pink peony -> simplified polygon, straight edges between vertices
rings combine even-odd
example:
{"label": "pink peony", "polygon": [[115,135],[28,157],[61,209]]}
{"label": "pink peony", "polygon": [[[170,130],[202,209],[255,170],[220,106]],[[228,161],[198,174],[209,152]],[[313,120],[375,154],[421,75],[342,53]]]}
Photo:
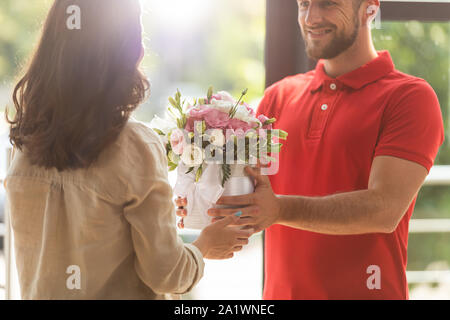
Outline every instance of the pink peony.
{"label": "pink peony", "polygon": [[175,154],[180,155],[183,153],[185,144],[186,144],[184,133],[183,131],[179,129],[174,129],[176,130],[173,130],[170,136],[170,142],[172,149]]}
{"label": "pink peony", "polygon": [[236,103],[236,101],[228,92],[224,91],[221,91],[216,94],[215,93],[212,97],[212,99],[218,100],[216,101],[222,101],[220,100],[231,102],[234,104]]}
{"label": "pink peony", "polygon": [[238,137],[236,138],[241,138],[245,137],[245,131],[241,129],[233,130],[235,129],[227,129],[226,132],[226,141],[228,141],[234,136]]}
{"label": "pink peony", "polygon": [[238,119],[232,118],[234,119],[230,119],[229,124],[227,128],[237,130],[242,130],[245,132],[250,129],[254,128],[254,123],[250,123],[250,124],[244,121]]}
{"label": "pink peony", "polygon": [[254,128],[255,124],[246,122],[235,118],[230,119],[228,113],[223,112],[219,110],[203,105],[192,108],[188,111],[188,117],[187,121],[186,130],[192,132],[194,131],[194,125],[196,121],[205,121],[207,129],[232,129],[236,130],[240,129],[244,131]]}
{"label": "pink peony", "polygon": [[225,129],[228,125],[230,120],[228,114],[222,112],[204,105],[202,105],[190,109],[188,112],[187,124],[185,129],[191,132],[195,131],[194,130],[194,125],[196,121],[205,121],[207,129],[220,129],[218,128]]}
{"label": "pink peony", "polygon": [[255,116],[256,115],[255,110],[251,108],[248,104],[244,102],[243,104],[247,109],[250,113],[251,116]]}

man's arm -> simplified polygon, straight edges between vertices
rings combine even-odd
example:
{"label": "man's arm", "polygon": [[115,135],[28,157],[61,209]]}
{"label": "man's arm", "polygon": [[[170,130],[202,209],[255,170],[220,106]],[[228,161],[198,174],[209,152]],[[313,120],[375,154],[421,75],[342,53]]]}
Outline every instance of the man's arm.
{"label": "man's arm", "polygon": [[[243,212],[240,224],[255,226],[256,231],[262,230],[273,224],[280,224],[299,229],[320,233],[345,235],[371,233],[389,233],[394,231],[406,211],[417,194],[427,175],[427,170],[422,166],[413,162],[389,156],[379,156],[374,159],[371,171],[367,190],[358,191],[332,195],[323,197],[277,196],[273,193],[268,177],[262,176],[255,170],[248,168],[247,172],[256,179],[257,185],[255,193],[248,195],[232,197],[222,197],[217,204],[248,206],[241,211]],[[233,213],[237,209],[210,209],[208,213],[213,216],[225,216]]]}

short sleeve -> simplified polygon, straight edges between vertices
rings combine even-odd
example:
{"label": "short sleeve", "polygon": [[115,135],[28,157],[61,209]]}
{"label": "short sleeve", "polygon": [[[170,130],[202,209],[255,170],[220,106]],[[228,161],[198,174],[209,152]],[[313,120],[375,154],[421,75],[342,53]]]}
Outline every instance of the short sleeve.
{"label": "short sleeve", "polygon": [[278,84],[279,83],[277,83],[265,89],[264,95],[262,99],[259,104],[259,105],[256,113],[258,117],[260,115],[264,115],[270,118],[275,117],[275,112],[276,102],[275,104],[277,90],[276,88]]}
{"label": "short sleeve", "polygon": [[268,101],[269,99],[267,94],[265,93],[261,101],[260,102],[256,112],[257,116],[262,115],[267,115],[266,110],[268,105]]}
{"label": "short sleeve", "polygon": [[375,150],[374,156],[391,156],[414,162],[419,164],[426,168],[428,172],[432,167],[439,148],[442,144],[444,140],[444,129],[441,110],[438,99],[434,91],[430,85],[421,79],[413,84],[409,84],[399,89],[400,92],[394,96],[393,103],[387,106],[384,112],[380,132]]}

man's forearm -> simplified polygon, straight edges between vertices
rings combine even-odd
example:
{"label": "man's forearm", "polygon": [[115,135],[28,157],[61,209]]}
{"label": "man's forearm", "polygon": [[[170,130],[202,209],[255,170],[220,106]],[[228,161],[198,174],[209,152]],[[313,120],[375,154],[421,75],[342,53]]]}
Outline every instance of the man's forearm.
{"label": "man's forearm", "polygon": [[395,220],[396,215],[392,213],[393,208],[390,208],[389,203],[378,192],[371,190],[362,190],[353,192],[339,194],[323,197],[279,196],[281,210],[278,224],[319,233],[332,234],[359,234],[379,232],[391,233],[399,221]]}

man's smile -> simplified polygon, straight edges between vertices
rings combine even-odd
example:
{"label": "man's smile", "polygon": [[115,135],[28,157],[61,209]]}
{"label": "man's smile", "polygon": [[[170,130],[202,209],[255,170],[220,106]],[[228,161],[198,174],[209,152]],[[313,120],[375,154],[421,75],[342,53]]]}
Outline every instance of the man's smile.
{"label": "man's smile", "polygon": [[317,29],[313,30],[309,29],[311,30],[307,30],[307,34],[310,39],[320,39],[329,34],[334,30],[330,29]]}

